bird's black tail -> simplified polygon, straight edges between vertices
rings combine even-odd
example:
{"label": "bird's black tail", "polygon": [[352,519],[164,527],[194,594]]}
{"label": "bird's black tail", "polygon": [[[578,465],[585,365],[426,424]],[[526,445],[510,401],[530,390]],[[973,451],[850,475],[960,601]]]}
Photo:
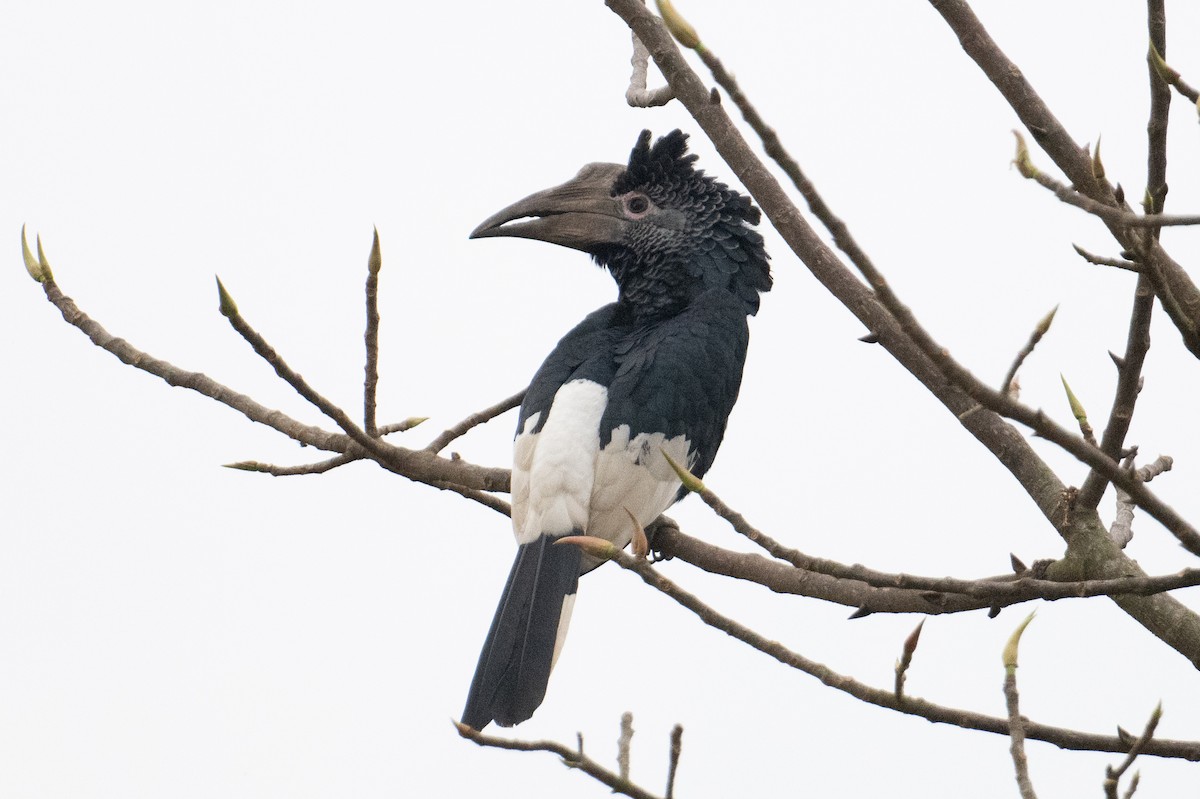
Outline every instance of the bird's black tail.
{"label": "bird's black tail", "polygon": [[554,657],[560,624],[566,624],[571,605],[564,600],[575,597],[582,551],[572,544],[556,545],[557,538],[544,535],[534,541],[520,546],[492,624],[482,650],[461,722],[479,731],[494,719],[500,726],[511,726],[530,718],[544,697]]}

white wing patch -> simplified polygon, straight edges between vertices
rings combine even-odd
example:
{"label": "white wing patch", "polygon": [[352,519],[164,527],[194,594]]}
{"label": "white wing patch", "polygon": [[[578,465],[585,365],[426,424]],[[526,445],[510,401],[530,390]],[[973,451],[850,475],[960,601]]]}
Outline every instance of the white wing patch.
{"label": "white wing patch", "polygon": [[[556,393],[543,428],[534,434],[542,413],[530,415],[515,440],[511,484],[513,528],[519,545],[534,541],[541,535],[566,535],[578,529],[626,547],[633,535],[627,509],[644,528],[671,505],[681,483],[663,455],[664,450],[677,463],[691,465],[690,443],[683,434],[670,439],[661,433],[641,433],[631,438],[628,424],[614,428],[609,444],[600,450],[599,424],[607,404],[607,389],[591,380],[574,380],[563,385]],[[567,632],[575,595],[565,596],[559,621],[551,667],[557,659]],[[587,571],[599,564],[585,555],[582,570]]]}
{"label": "white wing patch", "polygon": [[[514,530],[519,544],[529,543],[542,534],[563,535],[588,527],[589,510],[599,448],[599,424],[607,403],[607,389],[593,381],[580,379],[565,383],[556,393],[544,425],[537,435],[531,433],[537,417],[531,417],[514,443],[513,512]],[[517,471],[524,472],[518,480]]]}
{"label": "white wing patch", "polygon": [[640,433],[631,439],[628,425],[621,425],[613,431],[610,443],[599,453],[591,502],[591,514],[587,530],[588,534],[610,540],[622,547],[630,542],[632,530],[627,510],[634,515],[642,526],[647,526],[671,505],[682,482],[663,456],[663,450],[678,463],[688,465],[690,444],[682,434],[668,440],[663,433]]}
{"label": "white wing patch", "polygon": [[625,547],[633,533],[626,509],[635,516],[640,524],[646,527],[672,504],[681,482],[662,454],[664,450],[677,463],[691,465],[690,443],[683,434],[669,439],[662,433],[641,433],[631,438],[629,425],[618,426],[602,451],[599,446],[599,426],[607,401],[607,389],[591,380],[575,380],[563,385],[556,394],[541,432],[533,433],[542,414],[531,414],[515,440],[512,479],[512,520],[518,544],[529,543],[542,534],[565,535],[577,529]]}
{"label": "white wing patch", "polygon": [[537,435],[532,432],[541,417],[541,412],[536,412],[529,417],[514,441],[514,449],[513,466],[511,474],[511,520],[519,543],[521,539],[521,533],[525,528],[530,490],[529,485],[534,454],[536,449]]}

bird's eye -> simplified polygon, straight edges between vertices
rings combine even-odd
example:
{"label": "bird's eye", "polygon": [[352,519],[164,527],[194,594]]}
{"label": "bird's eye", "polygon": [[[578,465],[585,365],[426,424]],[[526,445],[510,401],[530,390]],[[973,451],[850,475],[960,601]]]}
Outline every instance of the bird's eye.
{"label": "bird's eye", "polygon": [[625,203],[626,209],[631,216],[640,216],[646,213],[650,208],[650,201],[645,196],[638,194],[634,194],[627,197]]}

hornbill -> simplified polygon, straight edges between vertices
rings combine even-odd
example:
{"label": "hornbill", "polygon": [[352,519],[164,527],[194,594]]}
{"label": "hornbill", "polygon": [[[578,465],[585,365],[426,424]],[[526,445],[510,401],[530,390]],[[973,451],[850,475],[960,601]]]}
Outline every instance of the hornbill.
{"label": "hornbill", "polygon": [[701,477],[713,462],[739,389],[748,341],[747,316],[755,314],[772,281],[762,236],[752,228],[761,216],[749,199],[695,168],[685,134],[677,129],[650,144],[650,131],[642,131],[627,164],[589,163],[568,183],[531,195],[488,218],[471,233],[472,238],[505,236],[537,239],[587,252],[616,279],[618,299],[592,313],[563,337],[533,377],[519,412],[511,480],[512,520],[519,548],[475,672],[462,718],[464,724],[479,731],[492,721],[507,727],[529,719],[543,699],[550,673],[565,635],[579,576],[600,564],[572,544],[554,545],[560,537],[583,534],[604,538],[624,547],[632,537],[631,515],[646,527],[686,492],[663,453]]}

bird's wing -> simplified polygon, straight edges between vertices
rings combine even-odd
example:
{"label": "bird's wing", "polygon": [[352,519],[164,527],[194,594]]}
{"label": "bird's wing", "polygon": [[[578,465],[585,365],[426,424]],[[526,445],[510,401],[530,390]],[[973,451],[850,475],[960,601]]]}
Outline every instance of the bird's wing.
{"label": "bird's wing", "polygon": [[630,332],[618,345],[617,369],[608,388],[606,409],[600,420],[600,447],[591,499],[588,532],[623,545],[629,541],[632,529],[628,517],[631,512],[643,526],[648,525],[677,499],[681,483],[662,453],[701,476],[711,465],[724,434],[727,419],[737,397],[748,338],[744,306],[723,290],[703,294],[684,312],[647,330]]}

